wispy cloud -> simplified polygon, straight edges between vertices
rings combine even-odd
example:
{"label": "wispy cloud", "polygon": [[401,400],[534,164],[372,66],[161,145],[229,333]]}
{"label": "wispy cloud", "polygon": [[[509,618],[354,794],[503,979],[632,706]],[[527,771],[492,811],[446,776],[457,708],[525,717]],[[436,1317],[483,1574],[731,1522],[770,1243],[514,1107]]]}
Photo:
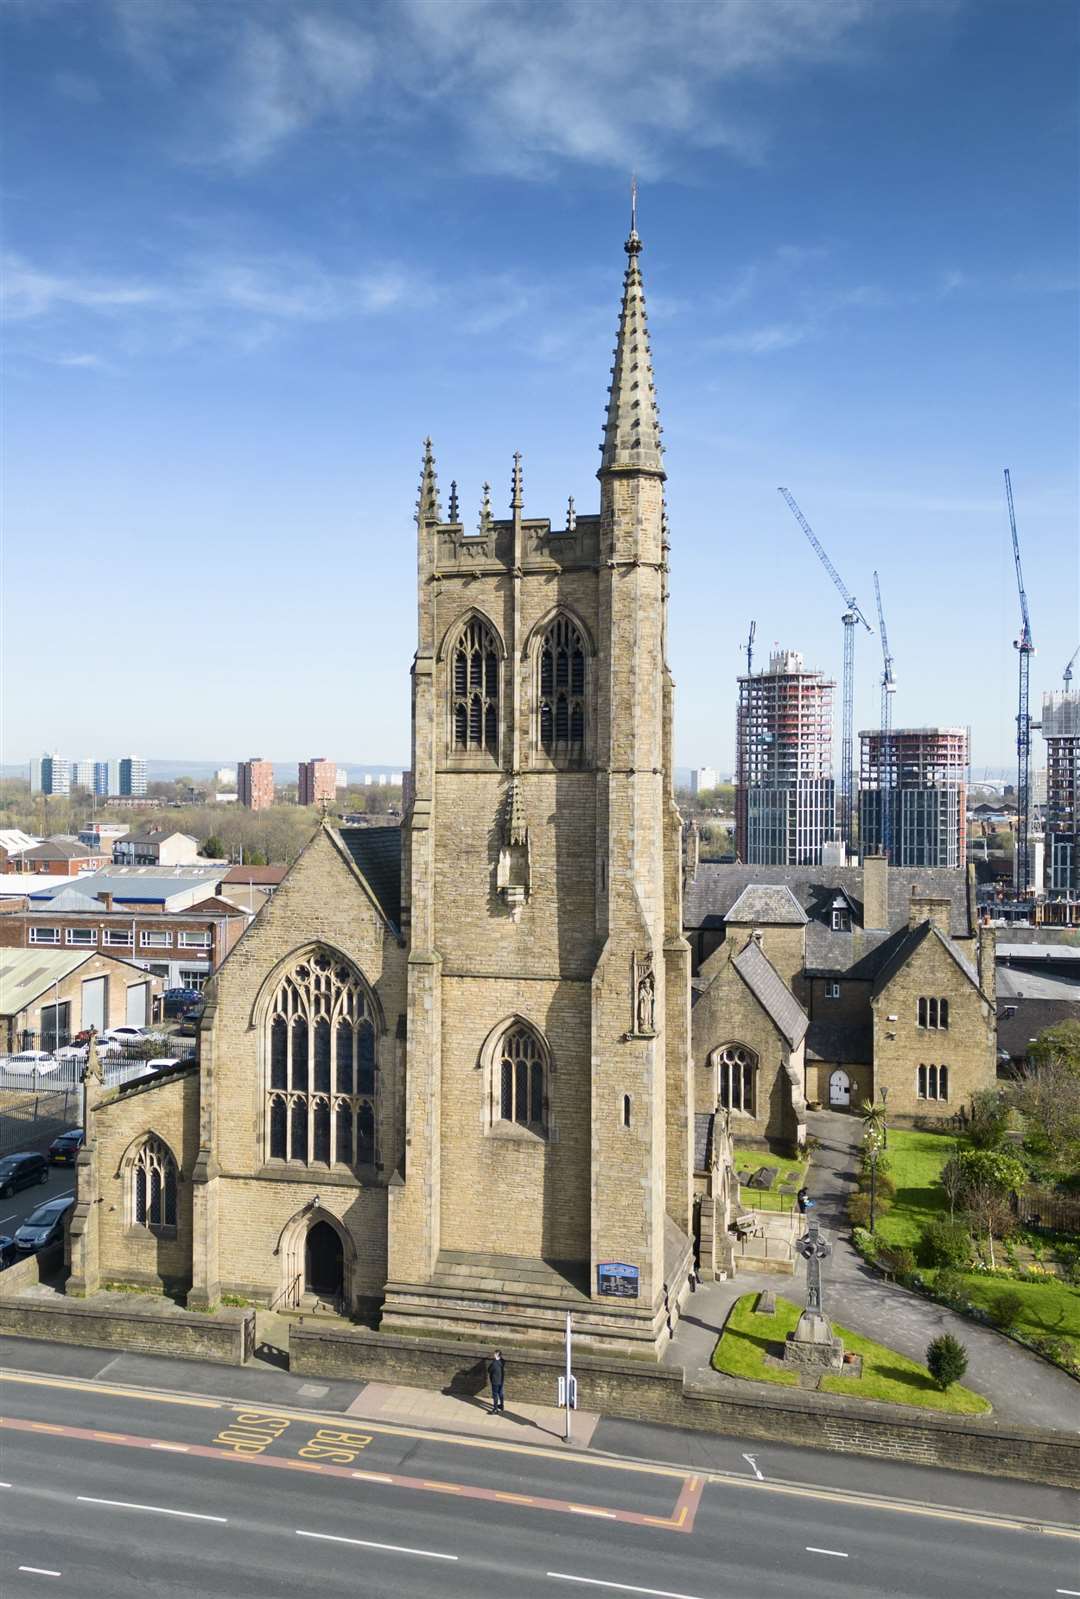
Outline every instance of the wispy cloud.
{"label": "wispy cloud", "polygon": [[415,121],[437,119],[443,136],[478,170],[546,177],[568,160],[656,174],[670,169],[680,149],[724,149],[742,160],[759,160],[768,146],[769,130],[739,91],[817,63],[859,59],[883,19],[912,6],[934,15],[925,0],[700,0],[684,0],[659,12],[651,0],[444,0],[373,0],[363,7],[305,0],[238,0],[225,8],[216,0],[110,0],[118,41],[140,70],[173,94],[164,110],[175,117],[180,151],[189,159],[247,170],[265,161],[306,130],[335,123],[363,129],[366,119],[406,129]]}
{"label": "wispy cloud", "polygon": [[813,337],[816,331],[815,323],[773,323],[720,335],[712,341],[715,348],[731,352],[757,355],[770,354],[795,347]]}
{"label": "wispy cloud", "polygon": [[92,353],[83,352],[58,355],[50,358],[51,364],[67,368],[84,369],[95,369],[104,368],[106,364],[101,357]]}

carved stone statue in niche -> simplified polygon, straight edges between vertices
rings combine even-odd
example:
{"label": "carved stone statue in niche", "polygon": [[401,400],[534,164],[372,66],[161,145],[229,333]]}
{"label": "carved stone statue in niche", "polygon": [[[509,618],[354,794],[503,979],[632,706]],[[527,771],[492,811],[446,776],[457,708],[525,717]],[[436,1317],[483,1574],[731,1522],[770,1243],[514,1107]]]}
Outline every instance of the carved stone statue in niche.
{"label": "carved stone statue in niche", "polygon": [[496,874],[496,886],[510,911],[512,919],[516,921],[529,894],[531,885],[531,856],[528,827],[525,822],[520,781],[515,777],[511,782],[506,798],[503,822],[503,843],[499,853]]}
{"label": "carved stone statue in niche", "polygon": [[635,954],[633,961],[633,1010],[632,1031],[639,1036],[653,1036],[655,1032],[655,981],[652,952],[639,955]]}

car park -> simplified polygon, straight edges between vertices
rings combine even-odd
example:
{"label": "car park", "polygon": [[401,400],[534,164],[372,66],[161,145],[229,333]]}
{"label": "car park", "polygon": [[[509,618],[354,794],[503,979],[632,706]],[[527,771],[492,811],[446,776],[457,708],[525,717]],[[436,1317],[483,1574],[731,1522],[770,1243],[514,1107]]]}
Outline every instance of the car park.
{"label": "car park", "polygon": [[85,1140],[84,1130],[80,1128],[73,1128],[62,1133],[49,1145],[48,1158],[50,1164],[74,1164],[78,1156],[78,1152]]}
{"label": "car park", "polygon": [[17,1230],[14,1236],[15,1248],[24,1257],[62,1239],[66,1214],[75,1205],[75,1196],[60,1197],[47,1201],[37,1208]]}
{"label": "car park", "polygon": [[145,1029],[132,1025],[123,1024],[103,1031],[100,1035],[100,1041],[122,1044],[140,1041],[145,1035]]}
{"label": "car park", "polygon": [[46,1183],[49,1178],[49,1166],[44,1155],[36,1152],[18,1152],[0,1158],[0,1197],[7,1198],[19,1190],[37,1183]]}
{"label": "car park", "polygon": [[2,1063],[3,1069],[9,1073],[23,1074],[31,1078],[37,1075],[41,1069],[53,1065],[54,1057],[51,1052],[36,1050],[26,1050],[3,1058]]}

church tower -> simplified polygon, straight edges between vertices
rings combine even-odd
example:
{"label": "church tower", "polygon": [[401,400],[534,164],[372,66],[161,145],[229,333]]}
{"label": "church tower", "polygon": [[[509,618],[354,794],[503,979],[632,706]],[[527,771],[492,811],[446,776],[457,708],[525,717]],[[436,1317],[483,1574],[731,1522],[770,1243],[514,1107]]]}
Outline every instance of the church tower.
{"label": "church tower", "polygon": [[681,934],[680,822],[673,798],[671,681],[666,662],[667,544],[662,456],[635,217],[632,221],[599,474],[600,514],[577,514],[572,499],[561,523],[526,516],[523,461],[512,460],[508,518],[495,518],[485,483],[476,528],[465,529],[455,483],[444,522],[430,441],[425,445],[418,505],[418,647],[414,663],[412,791],[404,826],[403,921],[409,949],[403,1164],[389,1188],[389,1266],[383,1329],[542,1343],[558,1340],[569,1308],[580,1339],[593,1348],[659,1353],[677,1317],[691,1262],[691,1121],[688,948]]}

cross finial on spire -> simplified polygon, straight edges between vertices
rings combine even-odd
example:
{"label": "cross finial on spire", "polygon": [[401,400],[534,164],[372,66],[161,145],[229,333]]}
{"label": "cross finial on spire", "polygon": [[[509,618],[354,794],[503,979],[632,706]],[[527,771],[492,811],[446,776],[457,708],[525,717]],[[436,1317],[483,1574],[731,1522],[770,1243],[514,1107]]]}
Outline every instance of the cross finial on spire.
{"label": "cross finial on spire", "polygon": [[567,532],[573,532],[576,528],[576,515],[574,498],[571,495],[568,499],[566,529]]}
{"label": "cross finial on spire", "polygon": [[514,463],[512,477],[512,490],[511,509],[521,509],[523,503],[522,490],[523,485],[521,463],[522,457],[520,452],[515,452],[513,457]]}
{"label": "cross finial on spire", "polygon": [[631,180],[631,226],[629,235],[624,247],[628,255],[632,257],[640,253],[642,248],[642,243],[637,230],[636,220],[637,206],[637,180],[635,172]]}
{"label": "cross finial on spire", "polygon": [[459,505],[456,480],[452,480],[450,487],[449,508],[449,519],[451,523],[455,524],[459,522]]}

